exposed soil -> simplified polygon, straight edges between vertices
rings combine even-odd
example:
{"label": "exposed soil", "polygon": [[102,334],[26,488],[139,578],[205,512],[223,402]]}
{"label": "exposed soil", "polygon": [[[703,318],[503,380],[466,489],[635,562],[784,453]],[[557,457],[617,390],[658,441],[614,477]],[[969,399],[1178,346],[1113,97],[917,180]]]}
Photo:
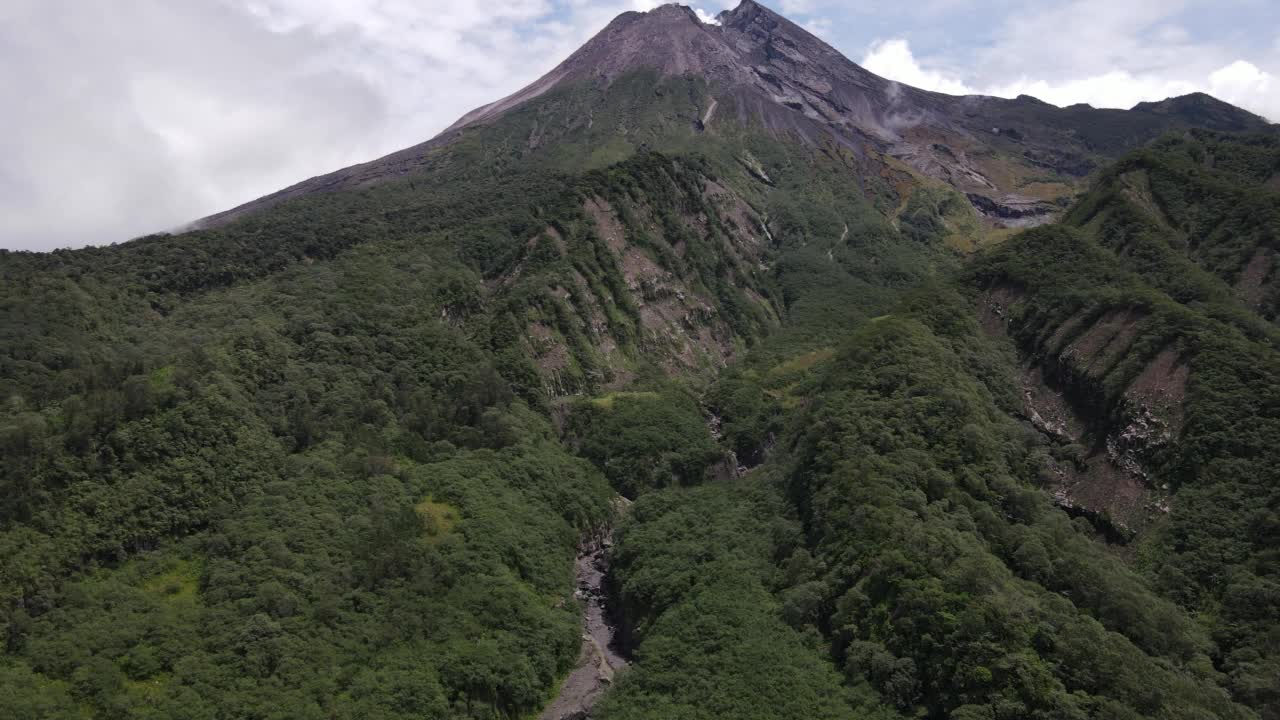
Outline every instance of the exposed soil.
{"label": "exposed soil", "polygon": [[1054,492],[1056,503],[1069,510],[1083,510],[1094,516],[1105,512],[1111,524],[1121,531],[1135,531],[1145,525],[1149,515],[1159,504],[1141,478],[1116,465],[1104,451],[1094,453],[1085,459],[1085,470],[1067,468],[1061,479],[1061,484]]}
{"label": "exposed soil", "polygon": [[1163,509],[1158,493],[1153,492],[1146,472],[1131,451],[1142,447],[1136,435],[1145,433],[1149,425],[1135,422],[1134,438],[1129,437],[1131,427],[1122,432],[1103,435],[1108,431],[1079,414],[1062,391],[1049,383],[1040,366],[1025,368],[1022,377],[1025,415],[1037,429],[1058,441],[1090,448],[1078,462],[1052,462],[1049,468],[1054,478],[1052,491],[1057,504],[1067,510],[1082,513],[1093,519],[1103,519],[1121,534],[1137,530],[1144,526],[1155,512]]}
{"label": "exposed soil", "polygon": [[717,206],[721,219],[731,234],[735,251],[741,249],[751,257],[745,259],[758,263],[761,259],[760,254],[764,245],[763,230],[764,222],[742,198],[713,180],[707,180],[704,185],[703,198]]}
{"label": "exposed soil", "polygon": [[701,121],[702,128],[705,129],[710,123],[718,106],[718,101],[713,98]]}
{"label": "exposed soil", "polygon": [[1000,227],[1011,228],[1025,228],[1036,227],[1053,221],[1060,213],[1060,208],[1051,203],[1020,195],[1009,194],[997,199],[980,193],[970,192],[965,195],[980,215]]}
{"label": "exposed soil", "polygon": [[1070,356],[1074,364],[1093,375],[1102,377],[1112,364],[1123,356],[1136,336],[1142,315],[1132,310],[1110,311],[1097,321],[1080,337],[1072,342],[1063,352],[1063,356]]}
{"label": "exposed soil", "polygon": [[1025,292],[1012,286],[1003,285],[991,289],[987,294],[980,305],[980,322],[983,329],[989,336],[996,337],[1003,336],[1008,333],[1008,325],[1012,306],[1025,296]]}
{"label": "exposed soil", "polygon": [[1160,420],[1172,437],[1176,437],[1181,431],[1184,413],[1184,405],[1190,373],[1190,366],[1175,348],[1169,347],[1161,351],[1143,370],[1125,391],[1125,397],[1127,401],[1151,413]]}
{"label": "exposed soil", "polygon": [[[1167,348],[1156,356],[1124,391],[1130,419],[1122,428],[1081,408],[1067,390],[1047,376],[1043,365],[1024,355],[1021,376],[1024,418],[1061,447],[1075,446],[1077,455],[1048,462],[1049,487],[1059,507],[1087,517],[1121,543],[1168,509],[1167,497],[1142,462],[1149,450],[1176,437],[1181,427],[1189,367],[1176,348]],[[1113,311],[1088,324],[1085,313],[1075,314],[1049,335],[1043,346],[1051,354],[1099,378],[1130,349],[1144,316],[1135,310]],[[980,321],[985,332],[993,337],[1008,334],[1012,309],[1025,293],[1014,287],[1000,286],[990,289],[979,305]]]}
{"label": "exposed soil", "polygon": [[1236,294],[1250,310],[1257,310],[1265,297],[1267,286],[1266,282],[1272,271],[1273,261],[1271,254],[1264,248],[1259,248],[1242,271],[1235,287]]}
{"label": "exposed soil", "polygon": [[620,254],[625,250],[626,246],[625,232],[614,215],[612,207],[609,202],[601,198],[590,198],[584,205],[584,209],[593,220],[601,237],[614,252]]}
{"label": "exposed soil", "polygon": [[[677,371],[725,365],[734,353],[733,334],[727,325],[717,317],[714,307],[706,297],[693,291],[685,282],[660,266],[643,250],[628,243],[626,231],[613,208],[606,200],[597,197],[586,200],[584,207],[617,260],[628,288],[635,296],[647,350],[657,351],[667,369]],[[644,207],[637,211],[653,233],[660,234],[661,230],[648,216]],[[714,189],[725,193],[726,202],[739,200],[717,185]],[[698,218],[685,218],[694,227],[699,226]]]}
{"label": "exposed soil", "polygon": [[1046,434],[1071,441],[1079,441],[1084,435],[1087,423],[1080,418],[1062,393],[1050,388],[1040,365],[1023,370],[1022,385],[1025,412],[1034,426]]}

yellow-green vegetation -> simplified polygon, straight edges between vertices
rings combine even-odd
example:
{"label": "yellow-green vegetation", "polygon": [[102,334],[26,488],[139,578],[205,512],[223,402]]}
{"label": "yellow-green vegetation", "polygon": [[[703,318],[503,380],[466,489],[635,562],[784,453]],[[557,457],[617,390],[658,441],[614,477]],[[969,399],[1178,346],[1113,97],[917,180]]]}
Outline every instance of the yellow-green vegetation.
{"label": "yellow-green vegetation", "polygon": [[434,501],[430,495],[414,507],[417,513],[424,519],[428,536],[435,542],[440,542],[451,533],[461,518],[459,510],[455,507],[447,503]]}
{"label": "yellow-green vegetation", "polygon": [[981,249],[992,248],[998,246],[1019,234],[1022,230],[1015,228],[987,228],[981,238],[972,249]]}
{"label": "yellow-green vegetation", "polygon": [[1075,195],[1086,183],[1085,179],[1076,180],[1069,176],[1047,173],[1044,169],[1027,163],[1025,158],[1000,152],[983,153],[979,160],[981,171],[998,187],[1016,189],[1017,193],[1050,202],[1056,201],[1059,197]]}
{"label": "yellow-green vegetation", "polygon": [[1054,179],[1047,180],[1035,178],[1025,180],[1017,186],[1018,193],[1048,202],[1054,202],[1063,197],[1071,197],[1079,193],[1082,188],[1078,186],[1067,184]]}
{"label": "yellow-green vegetation", "polygon": [[155,369],[150,375],[150,379],[153,390],[157,392],[168,392],[174,390],[173,382],[175,366],[171,365],[167,365]]}
{"label": "yellow-green vegetation", "polygon": [[591,404],[605,410],[611,410],[616,402],[620,399],[643,400],[655,400],[659,397],[658,393],[646,391],[640,392],[616,391],[590,399]]}
{"label": "yellow-green vegetation", "polygon": [[[762,386],[764,396],[777,403],[781,410],[792,410],[798,407],[805,401],[807,388],[812,384],[813,379],[835,355],[835,349],[827,347],[819,349],[790,358],[768,369],[764,376]],[[745,376],[754,382],[760,381],[760,375],[749,373]],[[749,451],[748,457],[755,455]]]}
{"label": "yellow-green vegetation", "polygon": [[800,391],[803,386],[801,382],[797,381],[785,385],[767,388],[764,392],[765,396],[779,403],[780,408],[784,410],[792,410],[799,407],[806,397]]}
{"label": "yellow-green vegetation", "polygon": [[960,252],[970,253],[984,246],[993,230],[985,224],[965,197],[951,187],[932,181],[928,181],[914,188],[897,213],[898,226],[904,235],[920,242],[929,243],[939,242]]}
{"label": "yellow-green vegetation", "polygon": [[171,678],[168,674],[162,674],[141,680],[125,679],[124,688],[126,694],[133,702],[143,706],[156,707],[161,703]]}
{"label": "yellow-green vegetation", "polygon": [[794,357],[770,368],[769,375],[773,377],[783,377],[812,370],[815,366],[825,363],[835,356],[834,348],[823,348]]}
{"label": "yellow-green vegetation", "polygon": [[197,561],[180,559],[173,561],[167,570],[146,580],[143,585],[143,589],[150,593],[161,596],[168,601],[179,602],[191,602],[197,599],[202,564]]}

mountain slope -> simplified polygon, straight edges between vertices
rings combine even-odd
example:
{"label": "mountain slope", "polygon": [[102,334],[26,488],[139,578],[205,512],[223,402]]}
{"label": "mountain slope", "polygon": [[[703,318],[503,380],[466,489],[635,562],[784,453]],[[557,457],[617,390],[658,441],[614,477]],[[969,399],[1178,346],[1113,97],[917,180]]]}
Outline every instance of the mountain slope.
{"label": "mountain slope", "polygon": [[[859,155],[874,154],[893,158],[972,197],[977,208],[993,223],[1022,225],[1044,221],[1059,211],[1056,201],[1073,193],[1080,179],[1099,164],[1166,131],[1194,126],[1233,131],[1267,128],[1264,119],[1202,95],[1139,105],[1129,112],[1076,106],[1063,110],[1030,98],[953,97],[917,89],[878,77],[853,63],[816,37],[752,0],[745,0],[736,9],[720,14],[719,25],[702,24],[690,8],[669,4],[647,13],[624,13],[546,76],[511,96],[471,112],[431,141],[368,163],[317,178],[198,223],[205,228],[303,194],[362,187],[429,167],[446,147],[471,137],[519,110],[533,111],[542,126],[591,127],[595,107],[618,102],[607,96],[631,91],[622,80],[641,70],[665,78],[698,78],[697,89],[684,89],[688,103],[663,119],[630,116],[628,125],[609,125],[609,140],[637,147],[650,138],[631,138],[641,126],[663,125],[658,134],[688,138],[727,125],[815,144],[834,143]],[[555,104],[554,97],[583,92],[606,95],[602,102]],[[528,151],[537,150],[535,127],[528,136]]]}
{"label": "mountain slope", "polygon": [[[1252,259],[1273,250],[1274,137],[1193,132],[1160,140],[1107,167],[1121,151],[1202,121],[1220,129],[1261,128],[1257,118],[1204,97],[1116,111],[926,93],[878,79],[765,7],[747,1],[710,27],[679,6],[624,15],[530,90],[470,114],[436,140],[212,217],[200,231],[78,251],[0,254],[0,703],[10,717],[513,718],[536,715],[577,661],[581,627],[572,563],[580,541],[594,547],[617,524],[608,582],[620,640],[634,663],[591,714],[602,717],[1271,718],[1276,707],[1274,508],[1275,330],[1260,314],[1275,283]],[[1131,523],[1108,492],[1118,482],[1165,507]],[[1062,198],[1089,189],[1057,226],[1010,237],[1010,228],[1052,220]],[[1083,416],[1063,438],[1046,401]],[[1070,470],[1100,490],[1087,496],[1054,480]],[[1118,475],[1105,464],[1129,460],[1148,475]],[[636,501],[619,521],[617,493]],[[1161,436],[1125,434],[1138,421]]]}

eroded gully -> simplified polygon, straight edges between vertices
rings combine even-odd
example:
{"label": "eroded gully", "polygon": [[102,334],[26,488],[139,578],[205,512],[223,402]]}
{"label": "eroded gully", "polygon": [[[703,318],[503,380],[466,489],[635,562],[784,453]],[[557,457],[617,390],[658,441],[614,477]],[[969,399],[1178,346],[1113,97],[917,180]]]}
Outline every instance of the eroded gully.
{"label": "eroded gully", "polygon": [[616,649],[616,630],[610,619],[607,593],[604,585],[607,572],[608,552],[611,546],[611,532],[584,542],[576,560],[577,589],[574,596],[582,603],[582,643],[578,663],[563,683],[556,697],[539,716],[539,720],[588,720],[594,707],[613,682],[615,675],[627,666],[628,660]]}

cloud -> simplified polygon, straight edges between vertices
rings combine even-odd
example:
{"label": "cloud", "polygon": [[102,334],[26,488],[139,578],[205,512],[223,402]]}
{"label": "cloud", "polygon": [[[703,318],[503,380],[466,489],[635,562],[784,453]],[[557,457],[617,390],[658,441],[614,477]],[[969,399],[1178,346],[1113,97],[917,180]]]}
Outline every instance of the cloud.
{"label": "cloud", "polygon": [[923,89],[955,95],[966,95],[976,93],[961,81],[947,76],[942,72],[927,70],[921,66],[914,56],[907,41],[903,39],[891,39],[874,43],[863,58],[861,64],[865,68],[883,77]]}
{"label": "cloud", "polygon": [[815,9],[815,0],[781,0],[779,9],[786,16],[811,14]]}
{"label": "cloud", "polygon": [[355,160],[372,149],[365,132],[388,124],[388,106],[373,88],[348,72],[314,65],[307,47],[291,37],[282,38],[218,6],[183,8],[158,0],[103,5],[52,1],[21,3],[0,25],[0,94],[9,99],[0,144],[10,193],[0,194],[0,246],[30,249],[115,241],[178,224],[258,191],[291,183],[318,161],[340,165]]}
{"label": "cloud", "polygon": [[705,24],[714,25],[719,25],[720,23],[716,16],[700,8],[694,8],[695,12],[701,22]]}
{"label": "cloud", "polygon": [[88,4],[74,0],[5,0],[0,5],[0,94],[7,99],[0,149],[0,248],[35,249],[110,243],[179,226],[302,180],[424,141],[472,109],[515,91],[550,69],[620,12],[660,4],[643,0],[496,0],[484,3],[425,0],[145,0]]}
{"label": "cloud", "polygon": [[1010,97],[1026,94],[1060,106],[1082,103],[1109,108],[1129,108],[1141,101],[1156,101],[1193,92],[1205,92],[1274,120],[1280,115],[1280,82],[1270,73],[1245,60],[1237,60],[1209,72],[1180,69],[1135,73],[1122,70],[1112,70],[1096,74],[1050,80],[1021,76],[1008,81],[988,84],[962,80],[955,74],[926,67],[913,53],[908,42],[901,38],[874,42],[860,64],[886,78],[924,89],[955,95],[977,94]]}
{"label": "cloud", "polygon": [[1245,106],[1254,105],[1266,116],[1271,119],[1280,119],[1280,85],[1275,76],[1244,60],[1238,60],[1210,74],[1209,85],[1211,94],[1233,103]]}
{"label": "cloud", "polygon": [[[128,0],[104,4],[74,0],[0,0],[0,96],[6,99],[0,147],[0,247],[37,249],[114,242],[178,226],[313,176],[422,142],[474,108],[505,96],[547,71],[623,10],[650,10],[663,0],[328,0]],[[873,71],[904,82],[946,92],[1031,93],[1051,102],[1122,106],[1199,89],[1280,120],[1280,42],[1260,0],[1228,0],[1230,13],[1208,0],[1030,0],[1026,5],[1007,0],[933,0],[912,4],[874,0],[852,5],[832,0],[777,0],[771,4],[836,45],[863,50],[875,33],[891,40],[873,44],[863,60]],[[1233,35],[1205,39],[1215,18],[1229,32],[1255,38],[1250,50]],[[736,5],[738,0],[700,0],[699,17]]]}

